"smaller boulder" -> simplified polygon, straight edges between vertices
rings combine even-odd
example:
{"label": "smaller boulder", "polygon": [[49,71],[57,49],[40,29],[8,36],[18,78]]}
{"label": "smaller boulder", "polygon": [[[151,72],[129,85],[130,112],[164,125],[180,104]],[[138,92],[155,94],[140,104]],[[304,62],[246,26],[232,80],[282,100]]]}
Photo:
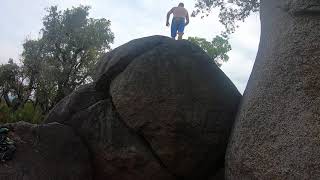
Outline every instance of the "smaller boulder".
{"label": "smaller boulder", "polygon": [[42,180],[46,179],[57,180],[91,180],[91,164],[88,151],[80,139],[80,138],[75,135],[72,129],[64,125],[57,123],[52,123],[44,125],[35,125],[23,122],[19,122],[12,124],[5,124],[4,127],[6,127],[10,130],[7,135],[15,144],[16,150],[11,160],[2,162],[0,168],[0,180],[7,180],[11,179],[20,180]]}
{"label": "smaller boulder", "polygon": [[164,179],[169,180],[173,180],[174,178],[154,155],[145,141],[140,136],[129,129],[122,120],[118,117],[117,113],[114,109],[110,100],[106,99],[100,101],[86,109],[85,109],[74,114],[71,119],[63,123],[73,128],[87,144],[92,157],[93,169],[95,180],[103,180],[107,179],[112,180],[133,180],[137,179],[160,180]]}
{"label": "smaller boulder", "polygon": [[44,123],[57,122],[64,124],[63,122],[67,121],[72,118],[72,116],[76,113],[89,107],[93,105],[97,102],[106,98],[104,93],[99,92],[95,90],[95,83],[89,83],[91,84],[84,85],[64,98],[50,111],[45,120]]}

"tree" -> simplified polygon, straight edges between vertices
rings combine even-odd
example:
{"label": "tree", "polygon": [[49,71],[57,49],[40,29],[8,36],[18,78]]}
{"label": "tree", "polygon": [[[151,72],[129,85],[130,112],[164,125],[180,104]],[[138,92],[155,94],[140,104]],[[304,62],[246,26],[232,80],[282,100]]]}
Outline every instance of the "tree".
{"label": "tree", "polygon": [[231,46],[229,43],[227,38],[221,36],[217,36],[210,42],[203,38],[195,37],[189,37],[188,40],[194,43],[199,46],[209,55],[213,62],[215,62],[220,68],[222,64],[222,63],[227,61],[229,60],[229,56],[226,54],[231,50]]}
{"label": "tree", "polygon": [[14,63],[13,59],[9,59],[8,63],[0,66],[0,98],[3,98],[5,102],[8,107],[12,108],[13,111],[15,111],[24,104],[28,101],[31,94],[32,88],[30,85],[30,83],[26,81],[27,77],[22,68],[15,63]]}
{"label": "tree", "polygon": [[226,30],[223,34],[229,34],[234,32],[237,26],[236,23],[238,21],[243,21],[253,12],[258,12],[260,8],[260,0],[196,0],[195,10],[193,11],[192,16],[195,16],[202,13],[202,17],[209,14],[210,13],[212,9],[217,8],[220,10],[219,15],[220,22],[224,25]]}
{"label": "tree", "polygon": [[33,92],[33,82],[30,81],[24,67],[17,64],[12,60],[14,59],[9,59],[7,64],[0,65],[0,123],[7,123],[21,121],[25,121],[33,123],[38,123],[42,121],[43,117],[42,112],[39,106],[35,106],[34,101]]}
{"label": "tree", "polygon": [[104,19],[94,19],[88,17],[90,8],[87,6],[82,6],[76,7],[62,11],[58,10],[57,6],[53,6],[47,9],[47,14],[43,19],[43,27],[40,32],[40,39],[28,40],[23,45],[24,50],[22,55],[24,68],[29,80],[33,84],[34,92],[34,96],[37,104],[41,105],[44,111],[46,112],[64,97],[80,86],[91,81],[94,70],[93,69],[97,61],[101,55],[110,49],[110,43],[113,43],[114,35],[110,29],[111,21]]}
{"label": "tree", "polygon": [[13,59],[9,59],[8,63],[0,66],[0,81],[1,99],[2,97],[7,105],[7,106],[11,107],[12,105],[10,98],[10,94],[11,95],[13,96],[18,90],[17,85],[21,83],[17,82],[19,78],[17,74],[19,74],[19,69],[18,65],[13,62]]}

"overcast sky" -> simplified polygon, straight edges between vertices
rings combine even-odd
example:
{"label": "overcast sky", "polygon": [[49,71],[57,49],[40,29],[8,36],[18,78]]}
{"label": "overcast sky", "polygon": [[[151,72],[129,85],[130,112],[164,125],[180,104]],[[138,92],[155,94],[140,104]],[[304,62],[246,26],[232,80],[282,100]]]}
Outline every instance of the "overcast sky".
{"label": "overcast sky", "polygon": [[[0,0],[0,63],[5,63],[10,58],[19,59],[22,52],[22,45],[26,38],[36,38],[42,26],[42,19],[46,13],[45,8],[54,5],[58,5],[60,9],[64,9],[80,5],[91,5],[90,16],[96,18],[105,18],[111,20],[111,28],[115,35],[115,43],[111,46],[114,48],[133,39],[153,35],[170,35],[170,29],[165,26],[166,16],[166,12],[181,1],[185,3],[185,7],[191,12],[193,9],[195,0],[98,0]],[[238,88],[241,93],[243,92],[247,83],[254,61],[259,43],[260,29],[260,23],[258,14],[253,14],[244,22],[239,23],[240,27],[230,38],[230,42],[233,50],[229,52],[230,59],[228,63],[223,64],[222,69]],[[223,28],[217,18],[217,12],[213,12],[209,17],[202,19],[198,18],[190,18],[190,25],[186,26],[185,37],[192,36],[202,37],[210,40],[221,32]]]}

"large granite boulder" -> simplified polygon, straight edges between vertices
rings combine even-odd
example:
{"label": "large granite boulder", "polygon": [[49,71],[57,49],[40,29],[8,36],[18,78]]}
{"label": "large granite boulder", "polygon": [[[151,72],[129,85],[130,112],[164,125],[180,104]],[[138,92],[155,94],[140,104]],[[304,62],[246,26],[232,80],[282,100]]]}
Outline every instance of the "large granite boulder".
{"label": "large granite boulder", "polygon": [[71,128],[61,124],[56,123],[52,123],[44,125],[34,125],[22,122],[12,124],[6,124],[2,126],[9,127],[10,131],[8,137],[15,142],[16,148],[16,152],[15,152],[12,160],[4,162],[0,162],[0,180],[42,180],[46,179],[59,180],[92,180],[92,172],[90,156],[86,147],[78,136],[77,137]]}
{"label": "large granite boulder", "polygon": [[226,171],[227,179],[320,179],[320,115],[320,75],[319,71],[320,67],[320,0],[261,0],[261,14],[262,32],[258,55],[246,90],[243,99],[239,114],[236,120],[226,157]]}
{"label": "large granite boulder", "polygon": [[[150,179],[154,180],[167,179],[207,179],[214,176],[216,172],[224,166],[224,155],[229,135],[241,96],[233,84],[216,65],[211,63],[209,57],[198,47],[187,41],[177,41],[161,36],[153,36],[132,41],[110,52],[99,62],[96,76],[93,83],[74,92],[59,103],[50,113],[46,122],[59,122],[71,126],[81,136],[88,146],[92,155],[95,179]],[[88,93],[95,97],[88,100]]]}
{"label": "large granite boulder", "polygon": [[[219,162],[223,162],[226,145],[228,139],[230,127],[232,126],[237,107],[241,96],[232,83],[216,65],[211,63],[209,57],[197,47],[186,41],[173,41],[167,40],[154,46],[150,46],[148,50],[131,60],[130,64],[113,80],[110,86],[110,93],[114,104],[120,116],[127,125],[136,132],[141,134],[166,167],[173,173],[180,177],[194,179],[202,179],[208,176],[208,172],[215,172],[218,167]],[[121,65],[121,58],[111,58],[112,62],[116,62],[111,68]],[[101,83],[99,79],[96,83]]]}

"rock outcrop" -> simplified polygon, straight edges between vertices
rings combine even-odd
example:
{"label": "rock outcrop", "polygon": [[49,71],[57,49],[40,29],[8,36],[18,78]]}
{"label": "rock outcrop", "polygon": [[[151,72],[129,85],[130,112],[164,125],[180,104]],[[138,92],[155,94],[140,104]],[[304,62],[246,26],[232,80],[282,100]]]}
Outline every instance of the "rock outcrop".
{"label": "rock outcrop", "polygon": [[[230,128],[232,126],[240,96],[238,92],[231,82],[216,65],[212,64],[206,54],[190,43],[185,41],[169,41],[158,44],[152,41],[155,45],[150,45],[148,50],[131,60],[130,64],[113,80],[110,86],[110,94],[118,113],[126,124],[145,139],[167,169],[179,177],[194,179],[203,179],[207,177],[209,172],[215,172],[220,162],[223,162],[225,150]],[[114,66],[121,64],[121,58],[110,59],[112,63],[118,61]],[[99,83],[104,82],[103,77],[96,82]],[[139,45],[134,45],[134,47],[139,47]],[[104,73],[108,73],[107,69]]]}
{"label": "rock outcrop", "polygon": [[320,52],[320,0],[314,0],[261,0],[261,14],[262,32],[259,50],[255,64],[243,98],[239,114],[236,120],[226,158],[226,171],[227,179],[320,179],[320,146],[319,142],[320,126],[319,106],[320,102],[320,76],[319,72],[320,66],[319,60]]}
{"label": "rock outcrop", "polygon": [[3,125],[10,129],[9,138],[15,142],[17,148],[12,160],[4,162],[1,162],[0,169],[0,180],[42,180],[46,179],[59,180],[92,180],[92,169],[89,152],[79,137],[74,134],[74,132],[71,128],[61,124],[53,123],[42,125],[34,125],[22,122]]}
{"label": "rock outcrop", "polygon": [[187,41],[175,41],[169,38],[158,36],[154,36],[135,40],[117,48],[105,55],[98,64],[96,76],[93,83],[80,88],[64,99],[51,111],[46,120],[47,123],[58,122],[72,127],[83,140],[88,147],[92,157],[94,180],[107,179],[115,180],[122,179],[148,179],[152,180],[169,179],[207,179],[214,176],[216,172],[224,166],[224,155],[229,135],[241,96],[233,84],[216,65],[210,62],[210,58],[198,47]]}

